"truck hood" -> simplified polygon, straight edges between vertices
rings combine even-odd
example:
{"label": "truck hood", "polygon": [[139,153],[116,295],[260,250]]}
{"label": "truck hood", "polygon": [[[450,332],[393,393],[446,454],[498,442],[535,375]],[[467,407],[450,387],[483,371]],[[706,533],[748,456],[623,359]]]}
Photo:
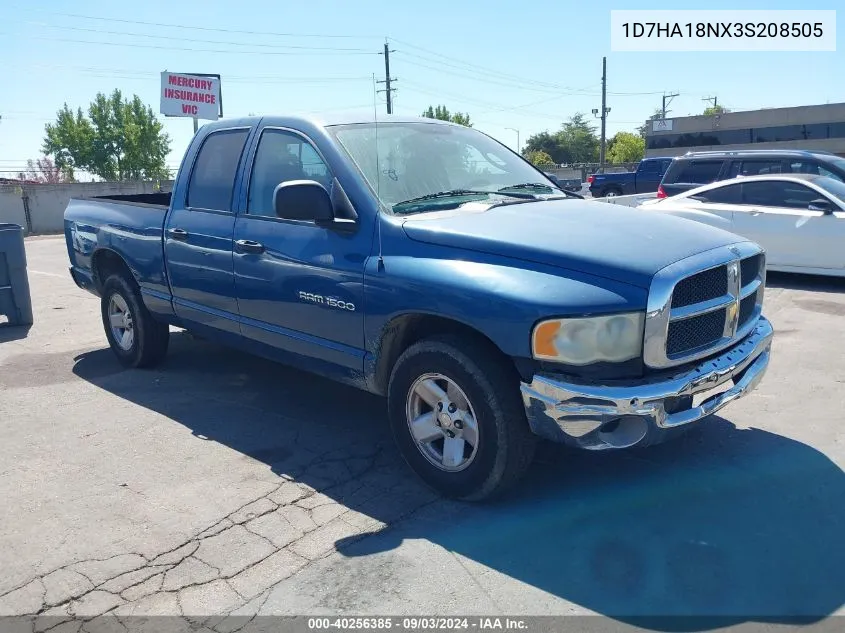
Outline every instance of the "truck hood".
{"label": "truck hood", "polygon": [[718,247],[743,241],[741,237],[726,231],[681,218],[614,204],[575,200],[549,200],[505,205],[469,203],[453,211],[410,216],[402,225],[410,240],[515,258],[611,279],[647,289],[657,271],[681,259]]}

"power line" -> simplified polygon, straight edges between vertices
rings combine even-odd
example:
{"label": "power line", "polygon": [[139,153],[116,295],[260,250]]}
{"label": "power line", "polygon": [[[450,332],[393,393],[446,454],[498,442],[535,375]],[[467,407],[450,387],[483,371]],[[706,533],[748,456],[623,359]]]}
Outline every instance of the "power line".
{"label": "power line", "polygon": [[[326,47],[298,45],[274,44],[254,42],[242,42],[210,40],[180,37],[179,41],[216,45],[250,46],[277,49],[324,50],[350,52],[371,52],[369,48],[359,48]],[[29,22],[33,25],[62,30],[70,30],[102,34],[148,38],[153,39],[171,41],[173,36],[167,36],[121,31],[115,31],[81,27],[51,25],[43,23]]]}
{"label": "power line", "polygon": [[[496,83],[482,76],[485,75],[498,81],[500,85],[511,87],[518,87],[546,92],[564,92],[572,94],[590,94],[586,91],[556,84],[552,84],[505,74],[452,64],[400,50],[399,53],[404,57],[408,57],[439,65],[436,67],[424,66],[418,62],[412,62],[406,59],[406,62],[459,76]],[[465,73],[474,73],[471,75],[458,73],[445,70],[443,66],[459,70]]]}
{"label": "power line", "polygon": [[[49,15],[99,21],[169,28],[210,32],[233,33],[251,35],[262,35],[278,37],[327,38],[360,39],[375,39],[380,36],[366,35],[297,33],[245,30],[183,25],[168,23],[163,23],[98,16],[94,16],[71,13],[60,13],[49,11]],[[18,8],[28,11],[38,10],[28,6]]]}
{"label": "power line", "polygon": [[35,37],[31,39],[50,41],[76,43],[100,46],[108,46],[151,49],[178,51],[211,53],[234,54],[269,55],[350,55],[375,55],[375,52],[365,50],[358,52],[342,51],[311,51],[307,52],[279,51],[249,51],[233,50],[190,48],[169,46],[162,46],[143,44],[119,42],[102,42],[82,40],[78,40],[67,38],[55,38]]}

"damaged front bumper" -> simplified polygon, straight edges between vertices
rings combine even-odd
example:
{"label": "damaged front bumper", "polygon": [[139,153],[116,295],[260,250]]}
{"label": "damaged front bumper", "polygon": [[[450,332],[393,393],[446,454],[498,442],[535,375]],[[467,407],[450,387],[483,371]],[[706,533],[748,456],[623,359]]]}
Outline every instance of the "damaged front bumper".
{"label": "damaged front bumper", "polygon": [[588,450],[618,449],[659,442],[673,429],[688,425],[714,413],[754,389],[765,374],[769,361],[773,330],[768,320],[761,316],[756,326],[744,339],[728,350],[689,369],[674,373],[668,372],[652,378],[606,384],[572,382],[569,377],[541,374],[534,375],[531,383],[521,383],[521,391],[529,423],[533,432],[548,439]]}

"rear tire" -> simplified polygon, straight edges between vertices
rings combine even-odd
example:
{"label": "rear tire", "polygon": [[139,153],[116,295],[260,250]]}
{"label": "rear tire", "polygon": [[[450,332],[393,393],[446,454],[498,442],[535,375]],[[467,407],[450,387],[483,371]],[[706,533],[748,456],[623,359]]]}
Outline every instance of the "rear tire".
{"label": "rear tire", "polygon": [[616,197],[622,195],[622,191],[616,187],[607,187],[603,192],[601,197]]}
{"label": "rear tire", "polygon": [[450,336],[422,340],[410,347],[398,358],[391,375],[388,388],[389,419],[394,438],[406,462],[423,481],[443,496],[471,501],[486,499],[503,493],[521,478],[531,464],[537,439],[530,431],[518,389],[519,379],[503,358],[486,344],[476,341],[466,342]]}
{"label": "rear tire", "polygon": [[116,274],[109,277],[105,282],[102,289],[101,312],[104,327],[109,344],[121,364],[128,368],[148,368],[159,364],[166,355],[169,342],[169,326],[154,319],[144,305],[138,288],[133,281],[128,280],[122,275]]}

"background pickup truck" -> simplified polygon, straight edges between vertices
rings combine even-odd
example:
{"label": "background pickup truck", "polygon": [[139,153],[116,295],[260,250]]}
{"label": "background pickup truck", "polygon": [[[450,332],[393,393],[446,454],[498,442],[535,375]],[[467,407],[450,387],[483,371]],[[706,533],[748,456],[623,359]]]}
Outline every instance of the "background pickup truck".
{"label": "background pickup truck", "polygon": [[151,367],[164,359],[172,326],[385,396],[390,430],[405,460],[422,479],[444,495],[479,500],[505,490],[528,469],[538,436],[591,451],[655,444],[694,424],[755,387],[767,368],[773,329],[762,315],[764,255],[758,246],[733,234],[687,220],[573,198],[557,188],[523,158],[477,130],[435,120],[395,117],[378,120],[259,117],[220,121],[204,126],[189,145],[171,194],[72,200],[65,212],[65,230],[73,280],[100,297],[105,336],[118,359],[128,367]]}
{"label": "background pickup truck", "polygon": [[656,192],[665,173],[673,158],[644,158],[638,165],[636,171],[617,173],[602,173],[590,175],[588,179],[590,193],[594,197],[608,197]]}

